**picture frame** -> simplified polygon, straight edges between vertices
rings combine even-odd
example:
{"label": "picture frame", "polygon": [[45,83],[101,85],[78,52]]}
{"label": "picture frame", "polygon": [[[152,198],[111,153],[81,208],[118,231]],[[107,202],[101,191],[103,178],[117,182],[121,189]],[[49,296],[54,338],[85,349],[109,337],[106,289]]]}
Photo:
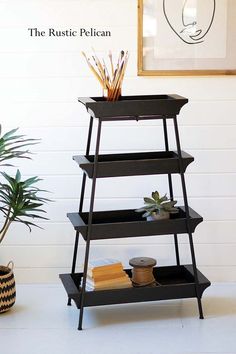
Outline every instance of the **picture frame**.
{"label": "picture frame", "polygon": [[140,76],[193,75],[236,75],[236,47],[234,38],[236,38],[236,24],[235,20],[236,12],[236,0],[138,0],[138,75]]}

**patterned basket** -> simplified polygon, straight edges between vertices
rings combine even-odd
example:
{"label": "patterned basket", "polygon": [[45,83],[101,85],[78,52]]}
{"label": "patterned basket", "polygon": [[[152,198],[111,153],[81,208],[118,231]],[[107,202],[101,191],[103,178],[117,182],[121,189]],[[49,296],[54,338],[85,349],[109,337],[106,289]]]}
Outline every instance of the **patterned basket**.
{"label": "patterned basket", "polygon": [[7,311],[14,305],[16,297],[15,281],[13,271],[13,262],[9,262],[7,266],[0,266],[0,313],[6,312]]}

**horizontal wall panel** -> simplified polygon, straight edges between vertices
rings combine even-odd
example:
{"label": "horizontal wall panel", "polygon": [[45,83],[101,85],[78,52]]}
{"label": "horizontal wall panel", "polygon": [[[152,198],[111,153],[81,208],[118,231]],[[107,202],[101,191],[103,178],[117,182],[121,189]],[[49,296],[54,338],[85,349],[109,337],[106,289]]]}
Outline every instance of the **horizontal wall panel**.
{"label": "horizontal wall panel", "polygon": [[[211,221],[204,220],[203,223],[200,224],[196,230],[194,234],[194,242],[197,243],[203,243],[201,244],[208,243],[209,245],[220,244],[235,244],[236,242],[235,236],[236,224],[236,220],[220,221],[219,220]],[[183,241],[188,241],[188,240],[187,236],[184,236]]]}
{"label": "horizontal wall panel", "polygon": [[[204,220],[209,221],[231,221],[235,220],[234,210],[235,198],[221,198],[193,199],[189,198],[189,205],[201,215],[203,216]],[[57,223],[69,221],[65,215],[69,212],[75,212],[78,208],[78,203],[77,199],[62,200],[58,200],[55,202],[50,203],[44,206],[44,208],[47,212],[46,216],[49,218],[50,222]],[[129,209],[134,209],[140,206],[141,198],[123,199],[114,198],[112,199],[97,199],[95,202],[95,210],[99,211],[104,210]],[[87,211],[89,207],[89,200],[85,198],[84,206],[84,210]],[[219,202],[224,205],[223,209],[219,208]],[[183,201],[179,200],[179,205],[183,204]]]}
{"label": "horizontal wall panel", "polygon": [[[29,78],[25,79],[13,78],[1,78],[0,89],[2,98],[9,102],[30,102],[34,101],[39,102],[59,101],[68,102],[72,102],[79,96],[85,96],[102,95],[102,89],[92,74],[91,77],[84,78],[81,84],[81,78]],[[156,81],[154,78],[144,77],[135,78],[125,77],[122,93],[125,95],[160,94],[177,92],[181,95],[195,100],[199,100],[204,98],[204,100],[236,100],[236,83],[233,77],[212,77],[210,81],[206,78],[196,77],[193,84],[192,78],[188,77],[179,78],[173,77],[160,78]],[[218,89],[218,80],[221,80],[221,90]],[[152,84],[149,83],[151,79]]]}
{"label": "horizontal wall panel", "polygon": [[[236,244],[235,236],[236,224],[236,220],[230,221],[209,221],[205,220],[199,224],[195,231],[193,235],[194,239],[194,243],[199,244],[207,244],[211,245],[218,244]],[[169,244],[173,245],[173,235],[165,235],[161,236],[139,237],[135,239],[129,238],[122,239],[104,240],[99,240],[93,241],[93,244],[101,244],[112,245],[116,244],[127,245],[131,245],[135,244],[139,245],[146,244]],[[189,245],[189,238],[187,234],[182,234],[177,236],[180,244],[185,244]]]}
{"label": "horizontal wall panel", "polygon": [[181,95],[187,97],[191,100],[193,99],[197,100],[235,100],[236,96],[236,81],[234,76],[211,76],[210,78],[206,76],[199,76],[195,77],[189,76],[175,77],[171,76],[167,77],[158,77],[158,79],[154,77],[149,77],[129,78],[126,80],[127,84],[127,94],[131,94],[135,92],[137,94],[154,94],[160,94],[172,92],[177,92]]}
{"label": "horizontal wall panel", "polygon": [[211,151],[207,149],[202,151],[198,150],[193,150],[189,149],[188,152],[193,155],[195,159],[193,163],[189,165],[188,172],[191,173],[198,173],[200,174],[204,172],[207,173],[225,173],[226,179],[228,173],[236,173],[236,164],[231,161],[236,161],[236,150],[217,150]]}
{"label": "horizontal wall panel", "polygon": [[[208,126],[206,129],[210,130],[212,125],[236,125],[235,117],[236,101],[227,99],[223,100],[221,99],[217,101],[213,100],[210,97],[208,100],[204,100],[200,99],[198,100],[190,99],[187,105],[184,106],[180,113],[178,120],[179,125],[197,125]],[[188,97],[188,95],[185,96]]]}
{"label": "horizontal wall panel", "polygon": [[[211,197],[205,198],[193,198],[189,197],[189,204],[192,208],[196,210],[203,216],[205,220],[217,220],[221,221],[225,220],[229,220],[231,221],[235,219],[234,206],[236,198],[222,198],[217,197],[215,198]],[[44,208],[47,212],[47,216],[51,222],[62,222],[67,221],[66,214],[69,212],[75,212],[78,208],[78,197],[76,194],[73,199],[56,199],[52,202],[45,205]],[[114,196],[113,198],[97,198],[95,202],[95,210],[104,210],[127,209],[131,208],[132,209],[139,207],[143,204],[142,197],[138,198],[119,198]],[[89,206],[89,200],[90,199],[86,198],[84,204],[85,210],[88,210]],[[183,204],[183,200],[179,197],[178,202],[179,205]],[[53,195],[46,195],[50,198],[53,200]],[[220,204],[223,207],[219,207]]]}
{"label": "horizontal wall panel", "polygon": [[49,268],[19,268],[15,267],[14,271],[15,279],[17,284],[34,284],[41,283],[45,284],[47,283],[51,285],[52,284],[58,284],[58,286],[62,286],[61,281],[58,274],[69,273],[71,269],[71,267]]}
{"label": "horizontal wall panel", "polygon": [[[36,152],[30,156],[32,160],[24,160],[26,159],[11,161],[16,164],[14,165],[22,171],[22,175],[27,176],[34,176],[32,175],[44,176],[45,180],[47,175],[51,175],[55,176],[60,175],[69,175],[73,174],[76,175],[82,174],[77,164],[73,161],[72,156],[78,153],[75,150],[74,154],[72,151],[68,152],[61,151],[49,152],[41,152]],[[13,175],[15,174],[15,169],[17,168],[11,167],[6,167],[5,170],[8,174]],[[35,149],[35,147],[32,148]]]}
{"label": "horizontal wall panel", "polygon": [[[72,102],[20,102],[16,102],[9,104],[9,102],[2,102],[0,109],[0,113],[2,114],[3,128],[10,126],[18,126],[21,121],[21,131],[23,132],[25,127],[30,127],[34,128],[43,127],[69,127],[73,130],[73,127],[85,127],[88,129],[90,117],[85,107],[80,103],[78,101],[76,96]],[[115,121],[111,122],[106,122],[105,125],[113,127],[120,126],[124,127],[129,126],[136,126],[138,123],[130,121]],[[162,126],[162,121],[152,120],[147,120],[143,121],[139,121],[138,125],[155,126],[155,125]]]}
{"label": "horizontal wall panel", "polygon": [[78,96],[102,96],[102,90],[96,79],[91,76],[90,78],[83,78],[85,82],[81,85],[81,78],[36,78],[32,79],[6,78],[2,79],[0,83],[0,93],[5,102],[53,102],[75,102]]}
{"label": "horizontal wall panel", "polygon": [[[75,149],[74,151],[49,151],[45,152],[41,151],[37,151],[32,157],[33,161],[23,160],[14,162],[18,164],[17,165],[22,171],[23,174],[28,176],[33,175],[39,175],[45,178],[50,175],[56,176],[64,175],[62,176],[73,175],[78,176],[82,174],[82,171],[77,164],[72,160],[72,156],[75,155],[84,154],[80,146],[79,150]],[[236,174],[236,164],[232,163],[232,161],[236,161],[236,150],[193,150],[187,150],[195,159],[193,163],[189,165],[186,175],[197,174],[195,175],[208,174],[225,175],[226,181],[227,181],[226,186],[221,186],[217,189],[223,188],[227,188],[228,180],[228,174]],[[7,168],[8,174],[14,174],[14,168]],[[104,150],[104,153],[114,153],[114,151]],[[36,132],[33,136],[37,137]],[[117,152],[121,152],[120,148]],[[232,189],[232,193],[234,193],[234,189]],[[146,186],[143,187],[145,191]],[[39,149],[40,145],[36,148]],[[115,184],[115,179],[113,179],[113,180]],[[130,180],[131,184],[132,184],[131,178]]]}
{"label": "horizontal wall panel", "polygon": [[74,243],[75,233],[71,225],[68,221],[63,223],[41,222],[36,222],[39,227],[34,227],[30,233],[29,230],[25,225],[18,223],[13,223],[9,229],[8,233],[3,242],[3,246],[10,246],[19,245],[27,247],[27,246],[46,245],[71,245]]}
{"label": "horizontal wall panel", "polygon": [[[88,127],[89,121],[89,116],[84,106],[77,102],[77,98],[75,97],[73,102],[21,102],[16,102],[9,104],[9,102],[2,102],[0,109],[3,125],[18,126],[21,121],[20,127],[23,132],[24,127],[48,127],[52,126],[56,127],[63,126],[67,126],[72,128],[76,126],[83,126]],[[179,126],[185,125],[204,126],[209,131],[212,125],[236,125],[235,116],[236,100],[208,101],[197,101],[191,100],[187,105],[183,107],[179,116],[178,121]],[[117,121],[113,122],[107,122],[106,125],[112,127],[121,126],[125,127],[129,125],[133,126],[138,125],[138,126],[143,125],[151,126],[156,125],[162,125],[161,121],[150,120],[135,122],[136,123],[130,121],[124,122]],[[168,125],[173,127],[173,123],[171,120]],[[214,111],[212,110],[213,104],[215,107]]]}
{"label": "horizontal wall panel", "polygon": [[[132,184],[129,177],[113,178],[100,179],[97,181],[96,196],[102,199],[109,198],[135,198],[139,197],[150,196],[152,191],[158,190],[163,196],[166,192],[169,197],[168,181],[167,176],[153,175],[155,176],[136,176],[132,178]],[[236,189],[235,184],[236,178],[236,174],[209,174],[198,174],[192,175],[186,175],[186,179],[188,194],[189,197],[236,197]],[[80,189],[82,181],[82,176],[75,175],[71,176],[46,176],[41,178],[45,179],[39,183],[40,188],[48,190],[53,193],[53,198],[74,198],[80,195]],[[174,188],[174,194],[177,199],[182,195],[182,189],[180,175],[174,175],[172,179]],[[86,197],[89,198],[91,193],[91,180],[88,180]]]}
{"label": "horizontal wall panel", "polygon": [[[23,52],[19,53],[10,52],[1,53],[1,57],[0,78],[45,78],[72,77],[70,78],[78,77],[82,79],[86,77],[94,77],[86,62],[86,61],[79,49],[78,52],[43,52],[27,53]],[[135,51],[131,51],[126,71],[126,77],[132,76],[136,76],[136,64],[137,60]],[[95,51],[101,61],[104,59],[108,68],[110,68],[110,63],[108,55],[108,51]],[[120,51],[114,51],[112,52],[114,64],[115,66],[120,55]],[[90,58],[93,54],[91,48],[86,53]],[[93,80],[96,84],[96,79]]]}
{"label": "horizontal wall panel", "polygon": [[[198,148],[205,149],[222,149],[220,148],[229,149],[236,149],[235,135],[236,131],[236,126],[230,127],[232,126],[215,126],[210,128],[210,131],[204,127],[180,127],[179,131],[181,135],[181,142],[183,147],[189,148],[193,148],[198,149]],[[210,135],[210,140],[209,138]],[[219,138],[220,135],[220,140]]]}
{"label": "horizontal wall panel", "polygon": [[[6,246],[2,247],[1,256],[1,263],[6,264],[10,259],[14,259],[15,267],[67,267],[71,265],[71,258],[73,251],[73,246],[40,246],[36,247],[30,246],[27,247],[27,258],[24,253],[25,247],[23,246]],[[148,256],[157,259],[157,264],[162,265],[175,264],[174,248],[169,244],[150,245],[144,244],[141,249],[139,245],[130,245],[126,247],[118,245],[110,246],[94,245],[90,251],[90,259],[109,257],[118,259],[122,261],[124,266],[128,266],[129,259],[139,256]],[[221,245],[196,244],[195,249],[198,266],[224,266],[236,266],[235,254],[236,250],[236,245]],[[181,243],[180,248],[181,260],[183,264],[187,264],[191,262],[190,251],[189,246]],[[83,264],[82,260],[85,249],[84,250],[84,245],[80,247],[78,258],[79,260],[78,265]],[[228,257],[224,257],[226,253]]]}
{"label": "horizontal wall panel", "polygon": [[[189,205],[207,220],[213,220],[217,221],[226,220],[235,220],[234,206],[236,198],[205,198],[207,199],[197,198],[193,199],[189,198]],[[67,221],[66,213],[71,212],[78,210],[78,202],[76,198],[71,200],[57,200],[55,207],[55,203],[51,203],[44,208],[48,211],[48,217],[54,222],[61,222]],[[95,210],[104,210],[129,209],[134,209],[140,206],[141,198],[136,199],[136,198],[129,199],[121,198],[123,199],[114,198],[112,199],[97,199],[95,202]],[[84,205],[84,210],[88,210],[89,206],[89,201],[90,200],[86,199]],[[219,203],[224,206],[221,208],[219,207]],[[180,205],[184,202],[180,200],[179,203]]]}
{"label": "horizontal wall panel", "polygon": [[[41,222],[36,224],[42,228],[32,228],[32,233],[29,232],[27,227],[18,223],[11,224],[7,237],[4,238],[3,246],[13,246],[17,245],[21,246],[52,245],[74,245],[75,233],[73,227],[69,221],[61,223]],[[196,229],[193,235],[195,244],[236,244],[235,235],[236,225],[236,221],[203,221]],[[145,237],[116,239],[98,240],[93,240],[92,245],[137,245],[150,244],[148,245],[157,244],[169,244],[173,245],[173,235],[165,235],[157,237],[155,236]],[[188,244],[188,235],[182,234],[177,237],[180,244]],[[82,237],[80,243],[84,244]]]}
{"label": "horizontal wall panel", "polygon": [[236,282],[236,267],[234,266],[201,266],[199,270],[212,282]]}
{"label": "horizontal wall panel", "polygon": [[[102,130],[101,145],[101,152],[105,150],[120,150],[122,146],[122,150],[148,150],[163,149],[164,145],[163,138],[163,133],[161,127],[155,127],[155,130],[145,126],[127,126],[125,130],[121,127],[113,127],[105,125]],[[57,151],[80,150],[84,148],[86,144],[87,134],[87,127],[75,127],[72,129],[69,127],[42,127],[40,128],[24,128],[24,132],[28,137],[41,138],[41,143],[33,148],[36,151],[48,151],[52,150]],[[218,126],[211,127],[211,139],[209,139],[209,132],[203,127],[180,127],[182,150],[202,149],[236,149],[236,142],[235,137],[236,129],[229,126],[218,127]],[[171,148],[176,149],[174,142],[174,135],[171,129],[170,134]],[[91,148],[94,149],[94,142],[93,140]],[[6,130],[8,130],[8,126],[4,124]],[[220,134],[221,139],[218,138]]]}
{"label": "horizontal wall panel", "polygon": [[54,102],[36,102],[38,103],[15,102],[11,104],[8,102],[2,102],[0,107],[0,111],[2,118],[2,127],[3,131],[7,130],[8,126],[13,127],[19,127],[19,121],[20,123],[20,127],[19,132],[23,134],[25,127],[30,127],[34,128],[43,127],[47,127],[70,126],[68,127],[78,126],[82,125],[87,126],[89,122],[89,118],[86,111],[83,107],[79,105],[75,97],[74,102],[67,103],[63,102],[52,103]]}

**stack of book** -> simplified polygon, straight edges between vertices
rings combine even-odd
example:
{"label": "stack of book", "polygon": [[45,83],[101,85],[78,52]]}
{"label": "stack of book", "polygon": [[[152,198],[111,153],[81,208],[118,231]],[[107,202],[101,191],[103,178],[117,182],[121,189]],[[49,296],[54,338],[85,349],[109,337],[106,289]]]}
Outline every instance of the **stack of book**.
{"label": "stack of book", "polygon": [[132,283],[129,277],[124,270],[121,262],[113,259],[100,259],[102,260],[97,260],[89,262],[86,281],[86,291],[103,290],[118,289],[132,287]]}

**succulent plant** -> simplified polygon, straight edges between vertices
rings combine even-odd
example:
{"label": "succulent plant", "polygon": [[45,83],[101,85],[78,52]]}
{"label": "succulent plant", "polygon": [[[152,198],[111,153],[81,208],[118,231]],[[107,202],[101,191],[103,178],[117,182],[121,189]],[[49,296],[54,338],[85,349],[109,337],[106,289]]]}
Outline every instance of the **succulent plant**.
{"label": "succulent plant", "polygon": [[176,201],[168,199],[166,193],[165,195],[161,197],[158,191],[154,191],[156,192],[152,192],[152,194],[151,198],[149,197],[144,197],[144,206],[134,211],[142,213],[143,212],[144,212],[143,217],[147,217],[152,215],[154,213],[161,215],[162,214],[167,213],[165,212],[172,214],[178,213],[179,209],[175,207]]}

